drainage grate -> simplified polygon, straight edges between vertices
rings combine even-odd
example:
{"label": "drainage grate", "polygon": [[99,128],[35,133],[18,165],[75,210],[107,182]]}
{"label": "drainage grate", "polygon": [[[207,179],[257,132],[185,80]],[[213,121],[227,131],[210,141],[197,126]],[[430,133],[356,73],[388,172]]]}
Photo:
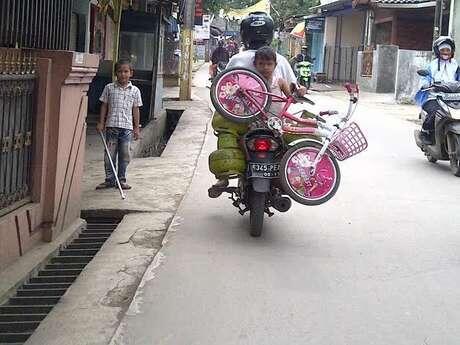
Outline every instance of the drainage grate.
{"label": "drainage grate", "polygon": [[57,303],[85,267],[89,263],[118,225],[121,219],[107,218],[87,218],[87,228],[64,249],[60,250],[58,255],[51,259],[38,274],[18,289],[16,295],[0,306],[0,344],[23,344],[32,334],[42,321]]}

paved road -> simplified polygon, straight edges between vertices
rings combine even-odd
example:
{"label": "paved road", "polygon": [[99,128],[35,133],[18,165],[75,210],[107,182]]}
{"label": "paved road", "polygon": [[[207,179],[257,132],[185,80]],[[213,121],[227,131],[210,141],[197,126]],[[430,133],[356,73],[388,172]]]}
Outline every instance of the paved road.
{"label": "paved road", "polygon": [[[460,337],[460,219],[459,208],[460,180],[451,175],[446,164],[432,165],[425,160],[412,141],[413,124],[397,114],[387,114],[383,104],[374,105],[369,99],[363,102],[355,117],[369,138],[370,147],[367,152],[341,164],[342,184],[335,198],[323,206],[311,207],[296,205],[286,214],[278,214],[267,221],[263,236],[257,240],[248,235],[248,217],[240,217],[227,198],[207,199],[206,190],[213,180],[207,170],[207,155],[215,149],[215,138],[208,136],[195,178],[179,211],[178,220],[159,259],[146,277],[128,314],[123,321],[121,331],[114,344],[223,345],[237,344],[278,345],[395,345],[458,344]],[[336,98],[315,96],[319,103],[329,107]]]}

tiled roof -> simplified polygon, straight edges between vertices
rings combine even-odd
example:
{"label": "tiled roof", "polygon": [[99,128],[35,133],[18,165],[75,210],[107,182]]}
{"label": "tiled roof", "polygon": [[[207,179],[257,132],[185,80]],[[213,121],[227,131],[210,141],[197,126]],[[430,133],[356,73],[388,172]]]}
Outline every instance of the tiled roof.
{"label": "tiled roof", "polygon": [[384,4],[393,4],[397,5],[399,4],[403,5],[412,4],[419,4],[428,2],[432,2],[434,0],[372,0],[373,3]]}

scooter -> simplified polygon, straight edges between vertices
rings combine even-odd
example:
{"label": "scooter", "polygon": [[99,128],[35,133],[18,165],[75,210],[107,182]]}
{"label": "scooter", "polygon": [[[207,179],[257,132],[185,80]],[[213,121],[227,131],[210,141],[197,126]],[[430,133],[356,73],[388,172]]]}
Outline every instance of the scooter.
{"label": "scooter", "polygon": [[[415,130],[414,135],[417,146],[424,152],[427,159],[430,163],[435,163],[439,160],[446,160],[450,161],[451,172],[456,176],[460,177],[460,82],[451,82],[449,83],[435,83],[422,91],[429,91],[430,97],[435,98],[440,106],[441,110],[436,113],[435,122],[435,143],[432,145],[425,145],[421,138],[421,130]],[[429,76],[429,71],[420,69],[417,73],[421,76]],[[423,109],[418,117],[424,122],[427,114]]]}

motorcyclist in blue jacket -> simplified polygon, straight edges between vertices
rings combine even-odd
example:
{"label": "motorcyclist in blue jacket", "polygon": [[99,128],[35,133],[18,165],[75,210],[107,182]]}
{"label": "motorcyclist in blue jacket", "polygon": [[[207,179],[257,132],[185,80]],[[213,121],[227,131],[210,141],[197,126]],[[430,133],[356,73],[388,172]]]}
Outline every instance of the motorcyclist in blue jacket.
{"label": "motorcyclist in blue jacket", "polygon": [[454,58],[455,48],[455,42],[450,36],[442,36],[433,42],[433,49],[436,56],[436,59],[431,62],[427,69],[430,72],[428,76],[421,77],[421,86],[415,97],[416,103],[421,106],[426,111],[427,115],[422,125],[422,129],[420,133],[422,142],[428,145],[432,145],[434,141],[435,120],[436,112],[441,108],[436,99],[430,95],[429,91],[425,89],[435,83],[444,82],[451,82],[460,81],[460,69],[458,63]]}

